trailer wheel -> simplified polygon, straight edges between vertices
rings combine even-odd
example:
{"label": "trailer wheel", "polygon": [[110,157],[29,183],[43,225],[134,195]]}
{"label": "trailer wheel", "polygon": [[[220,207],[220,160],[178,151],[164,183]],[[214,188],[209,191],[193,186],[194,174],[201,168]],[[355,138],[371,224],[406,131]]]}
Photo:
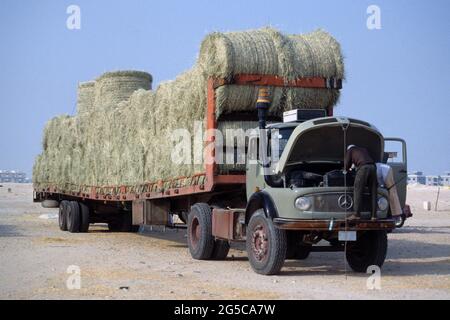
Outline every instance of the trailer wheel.
{"label": "trailer wheel", "polygon": [[229,242],[225,240],[222,240],[218,239],[214,241],[214,246],[212,254],[211,259],[216,260],[225,260],[229,252],[230,248]]}
{"label": "trailer wheel", "polygon": [[70,201],[67,207],[68,208],[67,213],[68,211],[67,218],[67,227],[69,232],[74,233],[78,233],[80,230],[80,223],[81,217],[80,212],[79,205],[77,201]]}
{"label": "trailer wheel", "polygon": [[64,200],[60,202],[58,217],[58,222],[60,230],[65,231],[67,231],[67,213],[68,209],[67,208],[69,203],[65,200]]}
{"label": "trailer wheel", "polygon": [[385,259],[387,251],[387,235],[386,231],[380,230],[375,231],[367,231],[359,236],[356,242],[349,242],[348,245],[346,257],[347,261],[352,269],[356,272],[366,272],[368,267],[372,265],[376,265],[381,268]]}
{"label": "trailer wheel", "polygon": [[285,261],[287,244],[285,229],[284,231],[275,227],[270,219],[266,217],[263,209],[258,209],[251,217],[247,227],[246,238],[246,248],[248,255],[250,264],[253,270],[257,273],[265,275],[273,275],[278,273],[281,269]]}
{"label": "trailer wheel", "polygon": [[90,216],[89,207],[85,204],[81,202],[79,204],[81,216],[80,228],[80,232],[84,232],[82,233],[88,232],[90,220]]}
{"label": "trailer wheel", "polygon": [[127,212],[123,212],[118,214],[114,215],[114,219],[109,222],[108,223],[109,230],[113,232],[131,232],[132,230],[132,218],[131,213]]}
{"label": "trailer wheel", "polygon": [[203,260],[211,259],[213,253],[215,242],[214,238],[212,235],[212,218],[211,209],[207,203],[197,203],[192,206],[188,219],[188,245],[191,255],[194,259]]}

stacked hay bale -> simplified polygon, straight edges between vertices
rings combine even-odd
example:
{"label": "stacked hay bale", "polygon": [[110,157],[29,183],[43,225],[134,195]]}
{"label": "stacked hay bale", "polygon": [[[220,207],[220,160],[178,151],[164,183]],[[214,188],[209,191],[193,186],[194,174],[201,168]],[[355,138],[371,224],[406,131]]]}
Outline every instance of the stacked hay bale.
{"label": "stacked hay bale", "polygon": [[[229,78],[236,74],[261,74],[282,76],[288,79],[317,76],[344,79],[344,69],[342,56],[339,45],[328,33],[320,30],[304,35],[285,35],[273,29],[268,28],[254,31],[226,33],[214,33],[207,36],[202,43],[198,60],[194,67],[171,81],[161,83],[155,91],[150,91],[152,78],[148,73],[133,71],[121,71],[104,74],[95,80],[93,107],[81,107],[75,117],[61,117],[53,119],[44,132],[44,151],[36,160],[33,179],[36,185],[57,184],[64,187],[86,185],[135,185],[204,172],[204,164],[194,154],[197,130],[205,129],[205,119],[208,76]],[[216,114],[225,137],[227,128],[241,128],[245,130],[257,126],[255,121],[222,121],[224,115],[233,113],[238,120],[240,112],[254,111],[257,92],[256,86],[225,85],[216,90],[217,110]],[[340,91],[333,89],[271,88],[272,94],[270,114],[280,116],[283,111],[295,108],[326,108],[336,105]],[[174,165],[171,157],[174,150],[173,132],[177,129],[185,129],[191,134],[191,163]],[[220,166],[220,172],[225,173],[245,169],[245,165],[227,164]]]}
{"label": "stacked hay bale", "polygon": [[102,109],[108,107],[115,107],[119,103],[128,99],[134,91],[141,89],[150,90],[152,83],[152,77],[149,73],[138,71],[116,71],[114,72],[108,72],[96,79],[94,91],[95,91],[94,106],[97,109]]}
{"label": "stacked hay bale", "polygon": [[89,81],[87,82],[83,82],[79,83],[78,87],[77,100],[77,110],[78,114],[83,114],[81,113],[92,111],[93,108],[95,91],[94,89],[95,81]]}

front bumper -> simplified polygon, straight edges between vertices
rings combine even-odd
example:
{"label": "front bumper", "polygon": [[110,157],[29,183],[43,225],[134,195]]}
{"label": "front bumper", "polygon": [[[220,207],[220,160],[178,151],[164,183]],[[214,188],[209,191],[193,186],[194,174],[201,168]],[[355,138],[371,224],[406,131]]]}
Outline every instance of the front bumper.
{"label": "front bumper", "polygon": [[359,220],[333,220],[335,219],[327,220],[308,220],[298,219],[278,218],[274,218],[273,221],[274,225],[278,228],[288,230],[298,230],[321,231],[352,231],[375,230],[391,230],[395,228],[395,223],[394,219],[379,219],[374,221],[361,219]]}
{"label": "front bumper", "polygon": [[[345,220],[346,217],[354,213],[353,206],[345,208],[339,206],[339,199],[343,196],[347,195],[353,198],[353,189],[348,187],[347,191],[344,187],[319,187],[315,188],[267,188],[265,189],[272,199],[277,210],[277,216],[281,218],[290,219],[315,220],[328,220],[332,219],[339,220]],[[363,207],[361,213],[362,219],[370,219],[371,215],[370,196],[366,192],[363,196]],[[305,197],[309,198],[312,204],[308,210],[302,211],[295,207],[295,200],[300,197]],[[377,217],[380,219],[388,218],[388,209],[382,211],[377,209]],[[388,198],[387,190],[380,188],[378,190],[378,196]]]}

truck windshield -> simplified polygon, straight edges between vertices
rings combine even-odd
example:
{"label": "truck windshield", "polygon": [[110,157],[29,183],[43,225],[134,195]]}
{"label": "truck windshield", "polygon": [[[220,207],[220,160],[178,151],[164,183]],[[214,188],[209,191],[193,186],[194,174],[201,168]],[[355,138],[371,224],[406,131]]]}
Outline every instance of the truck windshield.
{"label": "truck windshield", "polygon": [[279,148],[279,156],[280,158],[290,137],[295,127],[289,127],[287,128],[281,128],[276,130],[278,130]]}

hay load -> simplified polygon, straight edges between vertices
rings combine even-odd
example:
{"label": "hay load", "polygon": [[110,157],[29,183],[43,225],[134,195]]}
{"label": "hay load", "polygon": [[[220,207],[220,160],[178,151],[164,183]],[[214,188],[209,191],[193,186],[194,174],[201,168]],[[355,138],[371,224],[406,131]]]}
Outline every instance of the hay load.
{"label": "hay load", "polygon": [[128,99],[134,91],[141,89],[150,90],[152,83],[152,77],[148,72],[134,71],[116,71],[114,72],[109,72],[105,73],[96,79],[94,90],[95,94],[94,99],[94,106],[96,109],[100,109],[108,107],[115,107],[119,103]]}
{"label": "hay load", "polygon": [[90,81],[86,82],[82,82],[78,84],[77,103],[77,111],[80,115],[82,113],[91,111],[93,108],[95,91],[94,90],[95,81]]}
{"label": "hay load", "polygon": [[[174,80],[162,83],[154,91],[150,90],[152,78],[148,73],[133,71],[121,71],[104,74],[95,80],[92,108],[89,103],[87,87],[92,91],[92,84],[81,87],[87,91],[80,90],[78,114],[73,117],[64,116],[52,119],[45,129],[42,154],[37,157],[33,173],[33,181],[36,187],[52,185],[75,191],[88,191],[88,186],[123,185],[136,185],[183,176],[189,177],[205,170],[204,163],[196,161],[193,147],[191,156],[192,162],[185,164],[173,164],[171,156],[175,142],[171,140],[175,129],[185,129],[191,134],[192,146],[196,145],[195,134],[205,128],[205,120],[208,76],[227,78],[239,73],[274,75],[292,79],[299,77],[332,77],[342,79],[344,75],[344,65],[339,45],[328,33],[319,30],[305,35],[285,35],[273,29],[266,28],[252,31],[210,34],[202,42],[198,59],[193,68],[180,75]],[[239,121],[241,112],[254,111],[257,92],[257,88],[253,86],[224,85],[216,90],[218,127],[222,129],[239,127],[245,130],[257,126],[255,121]],[[329,89],[272,88],[271,114],[280,116],[283,111],[295,108],[327,108],[336,104],[339,97],[339,90]],[[218,169],[223,173],[246,170],[242,164],[223,164]],[[224,115],[234,114],[233,121],[226,121]]]}

